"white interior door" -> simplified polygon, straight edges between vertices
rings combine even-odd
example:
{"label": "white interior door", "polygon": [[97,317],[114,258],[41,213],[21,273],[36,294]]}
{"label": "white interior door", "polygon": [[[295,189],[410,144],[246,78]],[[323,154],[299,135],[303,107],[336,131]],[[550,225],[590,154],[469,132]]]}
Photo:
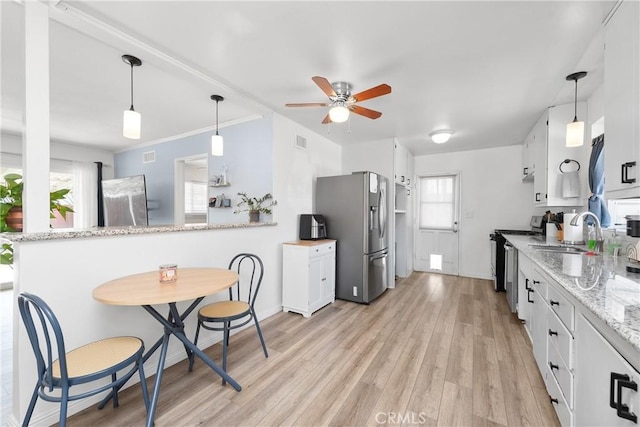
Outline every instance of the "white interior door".
{"label": "white interior door", "polygon": [[418,177],[417,206],[417,217],[415,235],[415,269],[419,271],[458,275],[458,244],[459,206],[459,174],[455,173],[448,174],[428,175]]}

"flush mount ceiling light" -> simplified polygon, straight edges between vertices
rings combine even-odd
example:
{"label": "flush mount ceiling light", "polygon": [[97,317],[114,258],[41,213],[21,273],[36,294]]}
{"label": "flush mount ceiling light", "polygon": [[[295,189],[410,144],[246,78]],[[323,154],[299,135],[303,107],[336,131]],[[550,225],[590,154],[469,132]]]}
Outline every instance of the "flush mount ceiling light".
{"label": "flush mount ceiling light", "polygon": [[329,112],[329,116],[332,122],[341,123],[347,121],[349,117],[349,109],[346,107],[344,102],[337,101],[334,105]]}
{"label": "flush mount ceiling light", "polygon": [[131,92],[131,102],[130,109],[124,111],[123,120],[123,136],[132,139],[140,139],[141,129],[141,115],[134,110],[133,99],[133,66],[141,66],[142,62],[139,58],[131,55],[123,55],[122,58],[123,62],[127,63],[131,68],[130,84]]}
{"label": "flush mount ceiling light", "polygon": [[224,100],[223,96],[217,95],[211,95],[211,99],[216,102],[216,131],[215,135],[212,135],[211,140],[211,154],[214,156],[223,156],[223,137],[219,135],[218,130],[218,103]]}
{"label": "flush mount ceiling light", "polygon": [[434,143],[440,144],[445,143],[450,139],[454,132],[452,130],[446,129],[442,129],[444,130],[438,130],[431,133],[429,135]]}
{"label": "flush mount ceiling light", "polygon": [[588,73],[583,71],[571,74],[566,77],[567,81],[575,80],[574,115],[574,120],[567,125],[566,138],[566,147],[575,147],[582,146],[584,142],[584,122],[577,119],[577,94],[578,80],[584,78]]}

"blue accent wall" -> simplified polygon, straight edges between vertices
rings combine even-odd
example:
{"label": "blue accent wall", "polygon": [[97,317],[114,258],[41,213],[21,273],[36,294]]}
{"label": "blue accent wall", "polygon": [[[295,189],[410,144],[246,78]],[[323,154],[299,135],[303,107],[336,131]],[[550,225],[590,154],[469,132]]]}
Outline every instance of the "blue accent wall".
{"label": "blue accent wall", "polygon": [[[251,196],[259,197],[273,190],[273,117],[270,115],[263,118],[232,126],[221,128],[218,133],[224,137],[224,157],[215,157],[210,155],[210,138],[213,132],[208,132],[114,154],[114,177],[118,178],[128,176],[145,174],[146,182],[150,225],[174,224],[174,170],[175,160],[209,152],[208,177],[221,175],[223,166],[227,166],[227,178],[231,185],[227,187],[209,188],[209,197],[215,197],[223,194],[232,200],[232,208],[208,208],[208,223],[248,222],[248,213],[234,214],[234,209],[239,200],[237,192],[246,192]],[[143,153],[155,150],[155,162],[143,164]]]}

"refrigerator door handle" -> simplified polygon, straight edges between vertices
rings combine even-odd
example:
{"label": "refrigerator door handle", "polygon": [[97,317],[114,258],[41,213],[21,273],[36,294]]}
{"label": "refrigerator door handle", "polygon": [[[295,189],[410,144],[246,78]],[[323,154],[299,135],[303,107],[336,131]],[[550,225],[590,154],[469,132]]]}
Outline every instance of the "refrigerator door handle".
{"label": "refrigerator door handle", "polygon": [[384,205],[385,201],[385,195],[384,190],[382,187],[378,195],[378,204],[379,208],[378,221],[378,225],[380,232],[380,238],[384,238],[386,231],[386,205]]}
{"label": "refrigerator door handle", "polygon": [[376,255],[370,255],[369,257],[369,261],[373,261],[379,259],[384,258],[388,256],[388,251],[386,250]]}

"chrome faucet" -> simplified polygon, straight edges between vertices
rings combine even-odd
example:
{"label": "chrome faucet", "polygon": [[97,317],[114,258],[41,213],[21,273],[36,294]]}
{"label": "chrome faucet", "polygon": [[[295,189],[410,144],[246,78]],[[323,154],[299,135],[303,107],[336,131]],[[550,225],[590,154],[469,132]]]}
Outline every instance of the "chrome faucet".
{"label": "chrome faucet", "polygon": [[570,221],[570,225],[577,226],[580,219],[590,215],[594,219],[595,223],[596,231],[596,242],[594,250],[597,252],[603,252],[604,243],[604,239],[600,221],[596,215],[589,211],[585,211],[577,215]]}

